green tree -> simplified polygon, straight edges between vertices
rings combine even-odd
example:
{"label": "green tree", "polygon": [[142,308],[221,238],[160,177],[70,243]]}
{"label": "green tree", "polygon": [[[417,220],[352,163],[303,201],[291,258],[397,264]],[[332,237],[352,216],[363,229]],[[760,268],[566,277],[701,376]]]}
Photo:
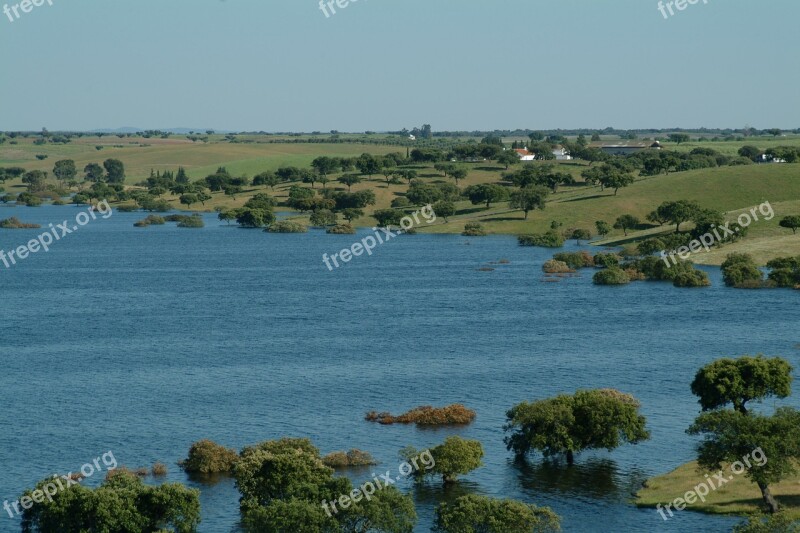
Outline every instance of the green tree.
{"label": "green tree", "polygon": [[383,227],[398,226],[403,216],[403,212],[393,209],[380,209],[382,210],[377,210],[373,213],[373,217],[377,220],[378,226]]}
{"label": "green tree", "polygon": [[640,223],[638,218],[630,214],[626,214],[621,216],[617,218],[614,224],[614,229],[622,229],[626,237],[627,235],[627,230],[637,228]]}
{"label": "green tree", "polygon": [[510,202],[509,206],[513,209],[519,209],[523,211],[525,220],[527,220],[529,212],[536,209],[544,210],[549,193],[547,188],[540,186],[526,187],[513,192],[510,197]]}
{"label": "green tree", "polygon": [[74,179],[77,175],[77,169],[74,160],[68,159],[56,161],[54,165],[53,172],[57,179],[63,183]]}
{"label": "green tree", "polygon": [[784,512],[772,514],[765,519],[760,516],[752,516],[745,522],[741,523],[734,527],[732,533],[800,533],[800,521],[793,520]]}
{"label": "green tree", "polygon": [[459,181],[467,178],[468,174],[468,170],[462,167],[458,167],[451,170],[451,175],[455,181],[457,186]]}
{"label": "green tree", "polygon": [[39,192],[45,190],[47,174],[45,172],[38,170],[32,170],[27,172],[26,172],[22,178],[22,183],[26,184],[29,192]]}
{"label": "green tree", "polygon": [[312,161],[311,165],[317,172],[321,176],[327,177],[327,175],[336,171],[340,166],[339,159],[325,156],[322,156],[317,158]]}
{"label": "green tree", "polygon": [[371,178],[373,174],[380,172],[382,165],[380,161],[370,154],[365,153],[360,156],[356,162],[356,167],[362,174],[366,174]]}
{"label": "green tree", "polygon": [[342,210],[341,214],[344,219],[351,223],[355,220],[359,218],[364,216],[363,210],[356,208],[347,208]]}
{"label": "green tree", "polygon": [[199,202],[197,195],[193,194],[185,194],[178,197],[181,204],[185,205],[189,208],[191,208],[191,205]]}
{"label": "green tree", "polygon": [[780,227],[791,229],[793,232],[793,234],[796,234],[796,230],[800,227],[800,216],[793,215],[795,216],[787,216],[781,219],[779,223]]}
{"label": "green tree", "polygon": [[319,227],[324,227],[334,225],[337,223],[337,216],[333,211],[325,209],[321,209],[316,211],[311,215],[310,220],[311,225]]}
{"label": "green tree", "polygon": [[507,150],[499,154],[497,158],[497,163],[504,166],[506,171],[511,166],[520,164],[521,160],[518,154],[513,150]]}
{"label": "green tree", "polygon": [[629,186],[635,182],[635,177],[630,173],[610,165],[602,165],[601,170],[602,174],[598,181],[606,188],[614,189],[614,195],[616,196],[619,189]]}
{"label": "green tree", "polygon": [[560,531],[560,518],[551,509],[508,499],[501,500],[477,495],[468,495],[457,498],[454,502],[440,504],[436,510],[435,522],[433,531],[437,533],[554,533]]}
{"label": "green tree", "polygon": [[[712,471],[722,470],[724,464],[740,463],[746,477],[758,485],[764,502],[769,512],[774,513],[780,509],[770,490],[770,486],[796,473],[796,464],[800,457],[800,413],[792,408],[779,408],[772,417],[753,413],[746,415],[736,411],[727,409],[702,413],[687,431],[691,435],[701,435],[705,438],[698,447],[698,463],[702,468]],[[751,456],[755,459],[757,451],[764,461],[752,462],[748,468],[744,468],[743,458]]]}
{"label": "green tree", "polygon": [[705,366],[698,371],[691,385],[692,393],[699,397],[699,402],[703,411],[717,409],[731,404],[736,412],[748,414],[746,403],[752,400],[760,401],[770,397],[785,398],[790,395],[793,369],[787,361],[779,357],[769,358],[759,355],[755,357],[745,356],[736,359],[726,358],[717,360]]}
{"label": "green tree", "polygon": [[346,174],[342,176],[336,180],[347,186],[350,192],[352,185],[358,184],[362,181],[361,177],[355,174]]}
{"label": "green tree", "polygon": [[439,201],[432,205],[433,210],[437,217],[442,217],[447,223],[449,217],[456,214],[456,206],[453,202],[445,201]]}
{"label": "green tree", "polygon": [[242,208],[235,211],[237,224],[243,227],[250,228],[260,228],[268,226],[275,222],[276,218],[274,214],[271,210],[259,209]]}
{"label": "green tree", "polygon": [[123,183],[125,179],[125,173],[124,164],[119,159],[108,159],[104,161],[103,165],[106,171],[106,181],[110,183]]}
{"label": "green tree", "polygon": [[661,204],[656,211],[660,219],[676,225],[676,233],[680,233],[680,225],[683,223],[693,219],[702,210],[696,202],[685,200],[679,200],[677,201],[668,201]]}
{"label": "green tree", "polygon": [[509,192],[507,188],[496,184],[480,184],[473,185],[464,190],[464,194],[469,198],[473,205],[477,205],[485,203],[487,209],[494,203],[504,201],[509,198]]}
{"label": "green tree", "polygon": [[690,135],[683,133],[675,133],[668,136],[669,140],[677,144],[685,143],[690,141]]}
{"label": "green tree", "polygon": [[283,180],[273,172],[268,171],[256,175],[253,179],[253,186],[267,186],[274,190],[275,186],[279,184]]}
{"label": "green tree", "polygon": [[[483,465],[482,460],[484,453],[482,445],[479,441],[475,440],[464,439],[458,436],[450,436],[441,444],[429,450],[433,460],[433,466],[429,469],[418,469],[413,473],[418,480],[431,475],[441,475],[444,485],[455,483],[458,476],[467,474]],[[401,455],[410,465],[412,458],[420,456],[420,452],[411,446],[401,450]]]}
{"label": "green tree", "polygon": [[[52,498],[48,498],[23,511],[22,522],[22,531],[30,533],[79,533],[89,531],[103,531],[121,533],[136,533],[146,531],[170,530],[179,533],[194,533],[200,521],[200,490],[187,488],[177,483],[169,483],[158,486],[147,486],[131,472],[120,469],[112,471],[99,488],[93,490],[77,484],[56,491]],[[48,485],[53,485],[51,477],[40,482],[35,489],[40,497]],[[34,500],[35,491],[27,491],[25,496]]]}
{"label": "green tree", "polygon": [[586,229],[574,229],[569,237],[576,240],[576,244],[579,245],[581,240],[591,240],[591,232]]}
{"label": "green tree", "polygon": [[731,253],[726,258],[721,265],[723,280],[726,286],[734,287],[757,283],[761,282],[763,278],[763,273],[758,267],[753,257],[748,254],[740,253]]}
{"label": "green tree", "polygon": [[633,396],[611,389],[581,390],[572,395],[560,395],[554,398],[519,404],[507,412],[507,423],[504,429],[513,433],[505,439],[508,450],[513,450],[517,456],[522,457],[535,450],[542,452],[545,457],[565,454],[568,465],[574,464],[574,454],[586,450],[604,448],[611,451],[625,442],[633,444],[649,439],[650,435],[645,426],[645,417],[639,414],[640,403]]}
{"label": "green tree", "polygon": [[755,146],[749,145],[745,145],[738,150],[738,154],[742,157],[744,157],[754,161],[763,153],[762,150]]}
{"label": "green tree", "polygon": [[598,233],[601,237],[604,237],[610,233],[612,229],[611,225],[604,221],[596,221],[595,226]]}

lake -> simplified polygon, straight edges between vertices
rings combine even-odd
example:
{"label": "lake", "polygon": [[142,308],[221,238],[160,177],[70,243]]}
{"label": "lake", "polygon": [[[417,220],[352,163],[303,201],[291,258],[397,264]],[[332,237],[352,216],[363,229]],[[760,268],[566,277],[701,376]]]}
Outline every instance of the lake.
{"label": "lake", "polygon": [[[408,445],[426,449],[454,433],[483,442],[486,464],[446,491],[433,481],[421,486],[401,482],[401,491],[413,493],[420,519],[417,531],[429,531],[436,502],[468,492],[515,498],[554,508],[567,532],[729,531],[738,519],[683,512],[665,523],[653,509],[639,510],[629,502],[643,480],[693,459],[696,439],[684,433],[700,409],[688,386],[699,367],[719,357],[761,353],[782,356],[799,366],[797,291],[782,290],[746,291],[724,288],[718,269],[707,268],[714,286],[702,289],[677,289],[666,283],[636,283],[623,287],[598,287],[591,284],[591,273],[546,284],[540,267],[555,251],[518,247],[512,236],[476,238],[425,234],[398,237],[330,272],[322,261],[322,253],[334,254],[357,239],[313,230],[306,234],[278,235],[226,226],[208,213],[205,229],[179,229],[173,225],[133,228],[142,213],[116,213],[106,220],[99,218],[7,270],[1,263],[0,358],[0,500],[12,500],[47,475],[72,471],[110,450],[120,465],[136,468],[162,461],[170,467],[167,479],[202,489],[203,532],[238,531],[238,494],[231,479],[209,486],[190,480],[176,465],[196,440],[208,438],[234,448],[284,436],[309,436],[323,452],[353,448],[370,451],[381,464],[376,468],[351,473],[357,483],[399,466],[398,450]],[[544,463],[536,456],[526,465],[516,464],[502,442],[505,411],[517,403],[587,388],[616,388],[638,397],[652,433],[651,441],[613,451],[579,454],[574,468]],[[477,411],[477,420],[467,428],[421,430],[411,426],[382,426],[364,421],[364,413],[371,410],[399,413],[419,405],[444,406],[458,401]],[[47,206],[39,208],[0,208],[0,218],[11,216],[44,225],[74,218],[80,208]],[[23,244],[45,230],[0,230],[0,248],[7,250]],[[0,531],[19,531],[19,522],[2,515]],[[792,400],[763,404],[800,406],[796,392]],[[100,474],[85,483],[96,486]]]}

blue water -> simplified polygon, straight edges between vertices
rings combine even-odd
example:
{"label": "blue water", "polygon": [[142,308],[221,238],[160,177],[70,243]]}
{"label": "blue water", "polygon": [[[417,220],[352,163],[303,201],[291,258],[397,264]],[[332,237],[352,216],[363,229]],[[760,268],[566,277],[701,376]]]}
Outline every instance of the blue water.
{"label": "blue water", "polygon": [[[142,213],[116,213],[106,220],[99,218],[7,270],[0,263],[0,471],[0,500],[12,499],[51,473],[73,471],[109,450],[120,464],[138,468],[161,460],[170,466],[168,478],[202,489],[203,532],[237,531],[239,495],[230,479],[209,486],[189,479],[176,465],[194,441],[208,438],[235,448],[283,436],[309,436],[323,452],[356,447],[370,452],[382,463],[374,469],[351,474],[366,482],[372,472],[398,471],[400,447],[428,448],[454,433],[480,440],[486,449],[485,465],[445,492],[435,481],[421,486],[401,482],[401,489],[414,495],[420,519],[417,531],[429,531],[435,503],[468,492],[515,498],[554,508],[567,532],[727,531],[739,520],[684,512],[665,523],[654,510],[637,509],[629,501],[643,479],[668,471],[694,458],[694,439],[684,433],[699,410],[688,386],[698,367],[718,357],[760,353],[783,356],[799,367],[797,291],[737,291],[723,287],[717,269],[708,269],[714,287],[684,291],[661,283],[637,283],[618,288],[592,286],[590,272],[555,283],[544,283],[540,267],[553,251],[518,247],[513,237],[466,238],[458,236],[420,235],[399,237],[331,272],[320,259],[354,243],[354,236],[335,236],[316,231],[300,235],[278,235],[221,225],[209,214],[203,230],[164,227],[133,228]],[[578,465],[571,469],[534,460],[518,465],[503,444],[504,412],[515,403],[588,388],[614,387],[639,397],[653,438],[639,445],[578,456]],[[477,422],[466,428],[430,430],[371,424],[362,419],[367,410],[400,412],[421,404],[444,405],[460,401],[478,412]],[[80,208],[47,206],[40,208],[0,208],[0,218],[11,216],[45,225],[73,218]],[[0,230],[0,248],[7,250],[23,244],[43,230]],[[18,531],[18,523],[2,514],[0,531]],[[506,257],[510,265],[489,265]],[[85,483],[100,482],[100,473]]]}

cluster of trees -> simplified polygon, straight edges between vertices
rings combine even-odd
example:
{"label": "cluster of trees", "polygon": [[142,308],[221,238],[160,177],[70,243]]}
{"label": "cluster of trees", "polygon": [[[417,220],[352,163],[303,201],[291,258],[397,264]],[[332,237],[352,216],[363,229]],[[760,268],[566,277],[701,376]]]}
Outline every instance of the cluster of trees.
{"label": "cluster of trees", "polygon": [[773,147],[766,150],[762,150],[756,146],[750,145],[745,145],[738,150],[739,156],[754,162],[781,160],[790,163],[795,163],[800,161],[800,148],[789,146],[783,146]]}
{"label": "cluster of trees", "polygon": [[772,287],[793,288],[800,287],[800,257],[780,257],[769,261],[766,266],[770,271],[765,280],[764,272],[760,269],[752,256],[745,253],[733,253],[728,255],[721,267],[724,282],[728,286],[738,288],[768,288]]}

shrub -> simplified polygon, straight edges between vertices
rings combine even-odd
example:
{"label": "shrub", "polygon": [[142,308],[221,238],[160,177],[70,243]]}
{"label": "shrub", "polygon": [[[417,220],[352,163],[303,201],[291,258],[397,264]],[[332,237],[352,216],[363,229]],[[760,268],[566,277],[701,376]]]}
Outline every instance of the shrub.
{"label": "shrub", "polygon": [[164,463],[156,462],[152,467],[151,471],[153,476],[158,477],[162,477],[167,475],[168,471],[167,467]]}
{"label": "shrub", "polygon": [[143,219],[133,223],[134,227],[148,227],[151,225],[144,219]]}
{"label": "shrub", "polygon": [[265,231],[272,233],[307,233],[307,227],[301,224],[292,221],[284,220],[275,223],[269,226]]}
{"label": "shrub", "polygon": [[339,468],[375,465],[377,463],[369,453],[356,449],[352,449],[347,452],[339,451],[333,452],[322,458],[322,462],[327,466],[333,468]]}
{"label": "shrub", "polygon": [[239,457],[236,451],[231,449],[226,448],[209,440],[202,440],[193,444],[190,449],[187,459],[178,463],[186,472],[204,474],[224,473],[227,474],[232,473],[234,467],[238,461]]}
{"label": "shrub", "polygon": [[201,216],[189,216],[180,221],[177,225],[177,227],[182,228],[204,228],[204,222]]}
{"label": "shrub", "polygon": [[546,233],[538,234],[522,235],[518,236],[518,242],[520,246],[534,246],[541,247],[558,248],[564,246],[564,237],[559,232],[550,230]]}
{"label": "shrub", "polygon": [[462,233],[463,236],[486,236],[487,233],[481,224],[476,222],[470,222],[466,224]]}
{"label": "shrub", "polygon": [[134,212],[140,209],[137,205],[129,204],[121,204],[115,207],[120,212]]}
{"label": "shrub", "polygon": [[665,250],[666,248],[664,241],[659,238],[651,238],[638,243],[637,248],[639,254],[644,256],[653,254]]}
{"label": "shrub", "polygon": [[11,217],[0,221],[0,228],[5,229],[37,229],[42,227],[38,224],[24,223],[15,217]]}
{"label": "shrub", "polygon": [[735,287],[739,287],[746,283],[759,282],[763,281],[763,274],[757,266],[753,258],[748,254],[738,253],[734,253],[727,256],[721,266],[723,277],[726,286]]}
{"label": "shrub", "polygon": [[154,225],[162,225],[166,223],[165,218],[157,215],[149,215],[143,220],[146,220],[149,224]]}
{"label": "shrub", "polygon": [[551,259],[547,261],[543,264],[542,269],[545,273],[571,273],[576,271],[571,268],[564,262]]}
{"label": "shrub", "polygon": [[411,203],[408,198],[404,197],[398,197],[392,200],[391,205],[392,208],[403,208],[407,207],[411,205]]}
{"label": "shrub", "polygon": [[711,285],[708,275],[705,272],[692,267],[691,270],[683,270],[676,275],[673,280],[673,285],[676,287],[692,288],[690,287],[706,287]]}
{"label": "shrub", "polygon": [[594,267],[603,267],[607,268],[614,267],[618,266],[620,262],[620,258],[617,254],[613,253],[601,253],[594,256]]}
{"label": "shrub", "polygon": [[434,532],[440,533],[487,532],[504,532],[553,533],[561,531],[559,516],[547,507],[539,507],[519,501],[507,499],[502,500],[476,495],[465,495],[453,501],[440,504],[436,511]]}
{"label": "shrub", "polygon": [[768,279],[773,282],[779,287],[794,287],[800,283],[800,273],[796,270],[785,268],[773,269],[769,274]]}
{"label": "shrub", "polygon": [[62,206],[67,204],[60,198],[53,201],[52,205],[58,206]]}
{"label": "shrub", "polygon": [[561,261],[565,263],[570,267],[576,269],[586,268],[594,266],[594,260],[591,254],[585,251],[581,251],[579,252],[568,252],[558,253],[553,256],[553,259],[557,261]]}
{"label": "shrub", "polygon": [[631,279],[625,271],[616,267],[614,268],[608,268],[597,272],[593,277],[593,283],[599,285],[622,285],[630,283]]}
{"label": "shrub", "polygon": [[453,404],[446,407],[440,408],[435,408],[431,406],[420,406],[396,417],[387,412],[377,413],[373,411],[368,413],[364,418],[368,421],[373,421],[384,425],[397,423],[404,424],[408,424],[413,423],[419,425],[458,425],[469,424],[476,418],[476,412],[460,404]]}
{"label": "shrub", "polygon": [[42,203],[42,199],[39,197],[28,192],[24,192],[19,194],[16,198],[16,203],[19,205],[25,205],[31,207],[39,207]]}
{"label": "shrub", "polygon": [[331,227],[327,229],[326,233],[331,234],[355,234],[356,232],[355,228],[350,224],[344,223],[346,224],[339,224]]}

